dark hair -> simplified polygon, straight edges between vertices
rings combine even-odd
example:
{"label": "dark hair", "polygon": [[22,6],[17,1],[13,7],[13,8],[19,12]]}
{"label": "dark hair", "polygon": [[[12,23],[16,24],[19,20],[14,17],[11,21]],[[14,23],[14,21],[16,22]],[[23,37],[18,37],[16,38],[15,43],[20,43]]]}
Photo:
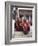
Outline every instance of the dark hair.
{"label": "dark hair", "polygon": [[20,15],[20,18],[24,16],[22,15]]}

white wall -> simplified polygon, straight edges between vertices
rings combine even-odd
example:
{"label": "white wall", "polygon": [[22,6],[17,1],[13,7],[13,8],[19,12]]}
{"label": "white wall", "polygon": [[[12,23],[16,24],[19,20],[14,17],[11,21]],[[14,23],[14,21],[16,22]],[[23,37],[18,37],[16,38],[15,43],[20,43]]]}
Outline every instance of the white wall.
{"label": "white wall", "polygon": [[[0,46],[5,46],[4,42],[5,43],[5,1],[7,1],[7,0],[0,0]],[[29,43],[29,44],[18,44],[18,45],[17,44],[16,45],[13,45],[13,46],[38,46],[38,43]],[[32,3],[36,3],[37,2],[38,3],[38,0],[13,0],[13,1],[19,1],[19,2],[32,2]],[[12,46],[11,44],[10,46]],[[9,46],[7,45],[7,46]],[[9,1],[9,0],[8,0]],[[12,0],[11,0],[12,1]],[[38,17],[38,16],[37,16]],[[37,23],[38,23],[38,22]]]}

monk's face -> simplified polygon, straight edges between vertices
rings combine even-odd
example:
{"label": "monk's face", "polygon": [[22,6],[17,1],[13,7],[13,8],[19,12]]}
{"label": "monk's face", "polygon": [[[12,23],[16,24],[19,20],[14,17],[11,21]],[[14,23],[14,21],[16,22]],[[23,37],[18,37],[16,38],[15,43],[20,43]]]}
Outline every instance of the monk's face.
{"label": "monk's face", "polygon": [[22,22],[22,18],[19,18],[19,22]]}

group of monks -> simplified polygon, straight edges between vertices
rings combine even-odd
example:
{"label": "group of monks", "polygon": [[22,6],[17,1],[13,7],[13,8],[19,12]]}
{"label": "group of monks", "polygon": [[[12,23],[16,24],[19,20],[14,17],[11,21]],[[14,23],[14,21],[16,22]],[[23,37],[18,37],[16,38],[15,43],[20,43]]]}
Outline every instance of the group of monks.
{"label": "group of monks", "polygon": [[15,27],[16,31],[23,31],[25,33],[23,34],[28,34],[30,30],[30,25],[28,20],[22,19],[23,16],[19,16],[21,17],[17,17],[16,20]]}

